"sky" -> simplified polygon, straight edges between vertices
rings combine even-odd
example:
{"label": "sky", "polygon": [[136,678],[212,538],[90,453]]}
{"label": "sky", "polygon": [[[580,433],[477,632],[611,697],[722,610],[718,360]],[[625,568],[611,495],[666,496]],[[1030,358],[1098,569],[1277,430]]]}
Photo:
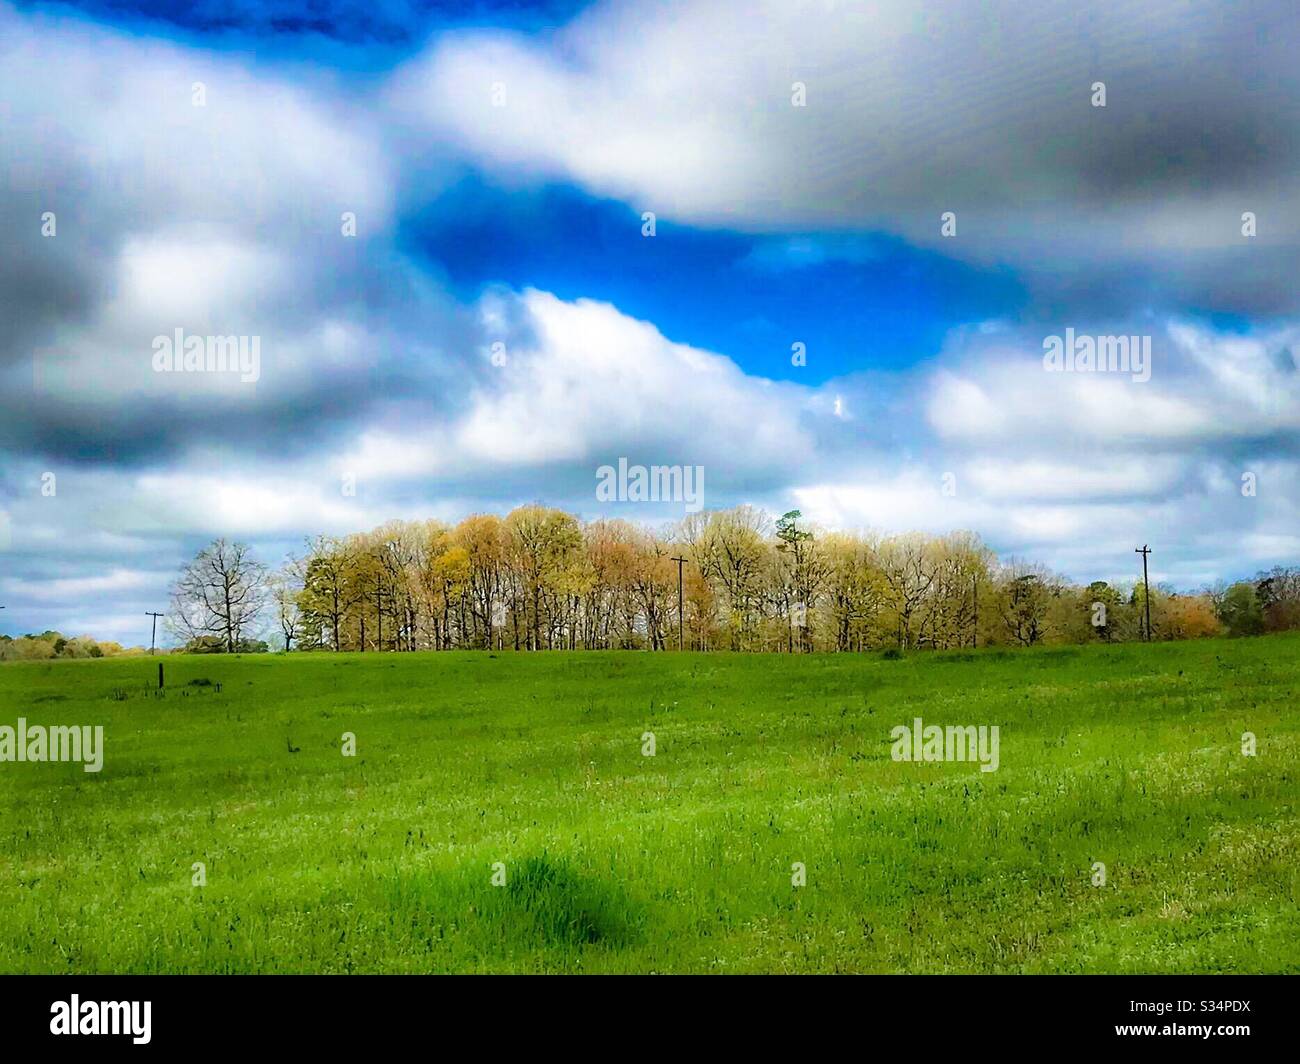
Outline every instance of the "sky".
{"label": "sky", "polygon": [[[597,469],[618,464],[703,466],[706,509],[749,503],[777,514],[795,508],[824,528],[978,532],[1001,556],[1036,560],[1075,580],[1132,581],[1149,542],[1153,579],[1186,590],[1300,560],[1300,63],[1300,20],[1289,2],[1016,3],[1012,0],[452,2],[0,3],[0,634],[57,630],[141,644],[182,563],[216,536],[246,541],[272,566],[314,534],[362,531],[394,518],[457,518],[532,502],[657,525],[683,516],[684,504],[599,500]],[[185,336],[257,339],[257,374],[158,371],[158,339]],[[1045,365],[1052,338],[1128,337],[1151,357],[1143,373]]]}

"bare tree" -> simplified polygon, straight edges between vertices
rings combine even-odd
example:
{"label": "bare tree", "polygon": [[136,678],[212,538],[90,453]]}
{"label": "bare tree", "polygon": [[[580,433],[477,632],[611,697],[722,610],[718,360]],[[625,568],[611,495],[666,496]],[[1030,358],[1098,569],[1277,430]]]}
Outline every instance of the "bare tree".
{"label": "bare tree", "polygon": [[309,542],[305,565],[303,590],[299,597],[300,608],[312,627],[320,627],[322,638],[327,630],[335,652],[342,650],[343,627],[357,597],[353,579],[358,552],[351,540],[320,536]]}
{"label": "bare tree", "polygon": [[207,637],[220,639],[226,652],[234,653],[241,644],[244,632],[254,623],[263,606],[266,583],[266,568],[253,559],[247,545],[218,539],[200,552],[182,571],[173,589],[170,622],[188,640]]}
{"label": "bare tree", "polygon": [[284,640],[284,650],[288,652],[301,627],[301,617],[300,598],[304,584],[305,562],[290,555],[282,568],[268,578],[268,587],[278,623]]}
{"label": "bare tree", "polygon": [[935,554],[931,540],[917,532],[892,538],[883,542],[877,551],[878,563],[887,588],[889,605],[896,617],[899,648],[910,649],[915,645],[913,627],[915,615],[928,594],[937,577]]}
{"label": "bare tree", "polygon": [[[744,505],[731,510],[711,513],[702,535],[690,545],[693,559],[703,576],[717,582],[726,601],[732,649],[742,649],[744,638],[752,627],[762,596],[761,579],[768,550],[767,535],[769,530],[766,515],[752,507]],[[684,522],[684,535],[695,535],[694,527]]]}
{"label": "bare tree", "polygon": [[1008,634],[1020,645],[1031,646],[1043,640],[1047,632],[1047,620],[1054,589],[1053,576],[1042,566],[1025,563],[1012,559],[1006,567],[1005,585],[1000,604],[1003,621]]}

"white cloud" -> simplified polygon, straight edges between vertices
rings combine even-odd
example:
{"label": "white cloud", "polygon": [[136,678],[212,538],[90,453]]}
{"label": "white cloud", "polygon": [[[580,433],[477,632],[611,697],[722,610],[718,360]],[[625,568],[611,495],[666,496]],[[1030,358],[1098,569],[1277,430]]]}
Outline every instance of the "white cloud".
{"label": "white cloud", "polygon": [[[0,3],[0,97],[5,130],[0,145],[0,220],[8,238],[0,246],[0,311],[8,325],[0,341],[0,385],[11,398],[36,387],[41,402],[110,405],[133,393],[246,399],[248,391],[207,375],[160,382],[150,371],[151,340],[181,327],[191,334],[259,336],[279,344],[267,359],[280,374],[266,385],[302,394],[303,361],[316,368],[316,355],[292,349],[321,324],[322,308],[347,300],[346,278],[357,271],[358,244],[340,235],[340,213],[355,212],[363,233],[381,234],[393,221],[395,179],[363,97],[349,100],[328,80],[297,81],[238,56],[140,38],[72,20],[20,14]],[[54,214],[54,235],[42,235],[42,215]],[[193,105],[194,83],[204,85],[205,104]],[[368,266],[387,266],[382,255],[370,254]],[[27,418],[40,414],[28,405],[17,412]]]}
{"label": "white cloud", "polygon": [[[1288,208],[1300,189],[1293,119],[1276,111],[1273,99],[1300,86],[1293,55],[1298,24],[1283,7],[1262,7],[1243,19],[1198,5],[1135,6],[1121,2],[1028,9],[1013,0],[890,0],[875,4],[794,4],[779,0],[679,0],[659,5],[598,3],[557,33],[534,39],[489,29],[446,35],[406,68],[389,89],[395,106],[494,169],[571,182],[679,220],[769,232],[815,228],[880,229],[981,262],[1013,259],[1028,270],[1060,263],[1146,262],[1159,253],[1177,268],[1181,252],[1242,249],[1241,212],[1269,219],[1253,244],[1294,249],[1300,218]],[[940,238],[940,213],[957,213],[957,237]],[[1092,107],[1093,83],[1107,85],[1107,106]],[[791,106],[794,83],[806,86],[806,107]],[[493,85],[505,86],[505,106],[494,105]],[[1253,265],[1239,255],[1233,269],[1249,272]]]}
{"label": "white cloud", "polygon": [[342,483],[321,471],[309,481],[305,466],[280,474],[269,468],[204,472],[193,467],[172,472],[145,474],[136,479],[131,501],[135,516],[120,515],[134,530],[158,533],[201,535],[208,533],[237,537],[295,536],[306,530],[322,532],[350,532],[366,525],[367,520],[377,524],[384,518],[366,509],[342,493]]}
{"label": "white cloud", "polygon": [[[279,230],[328,206],[332,223],[343,209],[356,211],[373,225],[382,223],[392,210],[392,184],[371,126],[327,80],[307,88],[238,57],[135,37],[71,20],[24,16],[0,4],[0,92],[12,115],[0,148],[0,174],[7,174],[11,191],[27,183],[43,191],[76,191],[95,200],[99,235],[127,228],[144,213],[160,222],[219,223],[246,234]],[[205,105],[194,106],[194,84],[204,86]]]}
{"label": "white cloud", "polygon": [[1216,441],[1252,440],[1300,429],[1300,375],[1289,360],[1276,357],[1295,348],[1297,327],[1283,325],[1248,337],[1222,333],[1187,322],[1173,322],[1155,336],[1151,379],[1142,383],[1119,373],[1047,372],[1042,361],[1041,336],[1022,336],[1019,348],[999,334],[993,344],[985,344],[983,335],[962,332],[934,376],[925,412],[931,427],[942,439],[993,444],[1005,439],[1010,447],[1066,448],[1071,461],[1084,466],[1089,462],[1088,440],[1106,449],[1121,441],[1143,441],[1161,447],[1192,449]]}
{"label": "white cloud", "polygon": [[1175,487],[1182,470],[1182,462],[1167,456],[1116,455],[1104,451],[1091,460],[1085,455],[1073,455],[1067,458],[994,461],[983,458],[966,464],[962,479],[982,495],[993,500],[1046,499],[1079,502],[1110,498],[1131,499],[1167,492]]}
{"label": "white cloud", "polygon": [[119,286],[115,302],[108,309],[108,317],[128,316],[133,319],[147,314],[159,322],[190,321],[207,317],[215,310],[233,302],[244,304],[259,296],[282,297],[286,266],[270,248],[247,242],[237,242],[221,232],[211,234],[173,231],[126,238],[119,257]]}
{"label": "white cloud", "polygon": [[[623,457],[642,463],[706,465],[715,469],[718,485],[752,476],[785,478],[813,456],[813,440],[800,424],[800,409],[812,399],[808,389],[749,376],[726,357],[669,341],[651,324],[631,318],[610,305],[587,300],[567,302],[545,292],[530,289],[517,296],[491,296],[483,306],[489,327],[481,357],[490,365],[492,336],[503,336],[505,362],[480,378],[461,415],[416,437],[376,428],[366,433],[359,449],[339,459],[339,467],[378,477],[408,477],[420,474],[463,475],[502,467],[525,468],[567,463],[606,464]],[[490,323],[516,322],[505,331],[494,334]],[[508,311],[500,305],[502,298],[513,304]]]}
{"label": "white cloud", "polygon": [[90,596],[117,595],[125,591],[134,591],[151,586],[157,575],[147,571],[126,569],[118,567],[102,575],[42,580],[12,579],[5,581],[3,585],[7,594],[21,596],[39,603],[59,603],[68,599],[83,599]]}

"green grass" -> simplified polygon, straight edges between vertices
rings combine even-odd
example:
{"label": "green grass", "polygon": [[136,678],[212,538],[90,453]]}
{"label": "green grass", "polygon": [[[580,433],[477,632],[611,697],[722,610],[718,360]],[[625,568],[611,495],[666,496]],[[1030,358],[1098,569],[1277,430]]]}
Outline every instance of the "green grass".
{"label": "green grass", "polygon": [[[1300,970],[1300,715],[1300,636],[1250,640],[907,656],[755,656],[612,653],[167,657],[168,696],[146,695],[157,664],[141,659],[0,666],[0,723],[103,724],[106,765],[97,776],[74,764],[0,764],[0,972],[829,972],[1271,972]],[[891,760],[889,729],[918,715],[935,724],[999,725],[1001,769],[982,774],[974,764],[907,764]],[[1242,732],[1258,736],[1258,757],[1241,755]],[[356,733],[358,756],[341,756],[343,732]],[[192,863],[206,863],[207,886],[191,886]],[[806,864],[807,886],[791,887],[792,863]],[[642,756],[642,732],[656,733],[657,756]],[[1095,861],[1109,870],[1104,888],[1090,883]],[[492,885],[494,863],[505,863],[506,885]]]}

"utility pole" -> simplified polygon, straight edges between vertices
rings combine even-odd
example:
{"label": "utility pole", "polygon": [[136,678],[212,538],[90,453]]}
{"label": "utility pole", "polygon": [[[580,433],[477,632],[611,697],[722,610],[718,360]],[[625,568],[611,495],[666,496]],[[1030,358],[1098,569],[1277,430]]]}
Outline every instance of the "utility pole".
{"label": "utility pole", "polygon": [[683,617],[684,613],[683,604],[683,566],[686,562],[686,559],[682,557],[674,557],[670,559],[678,564],[678,602],[679,624],[679,651],[684,650],[684,630]]}
{"label": "utility pole", "polygon": [[973,604],[973,623],[972,646],[977,648],[978,642],[978,577],[972,577]]}
{"label": "utility pole", "polygon": [[1150,642],[1151,638],[1150,606],[1149,585],[1147,561],[1148,555],[1152,552],[1145,543],[1141,549],[1135,549],[1135,553],[1140,553],[1143,557],[1143,568],[1145,597],[1145,617],[1146,641]]}
{"label": "utility pole", "polygon": [[151,640],[151,656],[155,654],[156,640],[156,626],[158,618],[165,616],[165,614],[156,612],[147,612],[146,615],[153,617]]}

